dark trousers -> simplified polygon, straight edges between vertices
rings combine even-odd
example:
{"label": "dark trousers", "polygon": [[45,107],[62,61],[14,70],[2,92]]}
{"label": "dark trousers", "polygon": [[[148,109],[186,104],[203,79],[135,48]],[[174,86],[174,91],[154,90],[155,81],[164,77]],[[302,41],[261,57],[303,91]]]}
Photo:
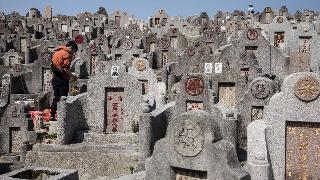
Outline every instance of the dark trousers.
{"label": "dark trousers", "polygon": [[62,96],[67,96],[69,91],[69,80],[66,79],[61,77],[54,76],[52,79],[52,85],[54,93],[54,96],[53,101],[51,107],[51,117],[55,119],[55,115],[57,110],[57,104]]}

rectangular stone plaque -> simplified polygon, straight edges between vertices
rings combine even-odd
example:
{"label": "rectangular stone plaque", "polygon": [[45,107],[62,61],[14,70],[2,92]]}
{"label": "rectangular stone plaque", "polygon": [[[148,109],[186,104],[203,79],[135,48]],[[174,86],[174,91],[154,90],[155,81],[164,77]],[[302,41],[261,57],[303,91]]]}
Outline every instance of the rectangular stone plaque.
{"label": "rectangular stone plaque", "polygon": [[120,22],[121,18],[120,16],[115,16],[115,22],[116,26],[120,26]]}
{"label": "rectangular stone plaque", "polygon": [[311,37],[307,36],[303,36],[299,37],[299,52],[302,53],[307,53],[311,52]]}
{"label": "rectangular stone plaque", "polygon": [[203,180],[207,179],[207,172],[203,171],[193,170],[178,168],[174,167],[171,169],[173,169],[175,176],[175,180]]}
{"label": "rectangular stone plaque", "polygon": [[314,179],[320,179],[320,123],[302,122],[286,122],[286,155],[285,168],[286,180],[307,179],[305,180]]}
{"label": "rectangular stone plaque", "polygon": [[80,34],[79,30],[72,30],[72,37],[74,38]]}
{"label": "rectangular stone plaque", "polygon": [[106,88],[105,97],[105,125],[106,123],[105,131],[108,133],[115,133],[120,132],[122,131],[124,114],[124,109],[123,111],[124,105],[124,88]]}
{"label": "rectangular stone plaque", "polygon": [[9,56],[9,60],[8,64],[11,68],[14,64],[16,64],[15,56]]}
{"label": "rectangular stone plaque", "polygon": [[169,61],[168,50],[163,50],[162,53],[162,65],[165,66],[168,62]]}
{"label": "rectangular stone plaque", "polygon": [[52,87],[52,85],[51,81],[53,76],[51,70],[48,68],[43,68],[42,70],[43,74],[42,72],[43,76],[42,81],[42,88],[43,92],[47,92],[51,91]]}
{"label": "rectangular stone plaque", "polygon": [[199,101],[187,101],[186,104],[187,110],[185,111],[189,112],[187,111],[198,110],[202,110],[204,109],[203,102]]}
{"label": "rectangular stone plaque", "polygon": [[156,46],[154,45],[157,45],[153,42],[151,43],[150,44],[150,52],[155,52]]}
{"label": "rectangular stone plaque", "polygon": [[21,132],[19,127],[10,127],[9,130],[9,147],[10,153],[15,154],[19,154],[20,150],[20,146],[22,145],[22,137]]}
{"label": "rectangular stone plaque", "polygon": [[274,39],[274,46],[276,47],[280,47],[280,45],[284,43],[285,32],[275,32]]}
{"label": "rectangular stone plaque", "polygon": [[251,113],[251,121],[262,119],[263,117],[264,106],[252,106]]}
{"label": "rectangular stone plaque", "polygon": [[223,104],[230,109],[233,110],[236,108],[236,104],[235,91],[236,93],[235,83],[232,83],[224,82],[222,83],[218,83],[218,92],[219,102]]}
{"label": "rectangular stone plaque", "polygon": [[67,33],[68,32],[68,28],[67,24],[63,24],[62,23],[61,28],[62,31]]}
{"label": "rectangular stone plaque", "polygon": [[144,95],[148,93],[148,81],[146,80],[139,80],[137,81],[141,82],[142,88],[142,95]]}
{"label": "rectangular stone plaque", "polygon": [[95,75],[96,73],[97,58],[97,55],[91,55],[90,68],[90,75]]}
{"label": "rectangular stone plaque", "polygon": [[177,37],[176,36],[172,36],[171,38],[170,36],[170,43],[172,48],[176,49],[178,44]]}
{"label": "rectangular stone plaque", "polygon": [[26,52],[27,46],[27,42],[25,37],[21,37],[23,38],[20,38],[20,44],[21,52]]}

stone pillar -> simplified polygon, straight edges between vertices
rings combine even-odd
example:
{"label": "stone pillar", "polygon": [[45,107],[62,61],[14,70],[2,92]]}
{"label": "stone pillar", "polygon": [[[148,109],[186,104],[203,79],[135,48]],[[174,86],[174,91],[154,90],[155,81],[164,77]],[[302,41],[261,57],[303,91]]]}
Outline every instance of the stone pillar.
{"label": "stone pillar", "polygon": [[224,138],[224,139],[230,141],[236,148],[237,144],[237,134],[238,120],[239,118],[232,112],[228,112],[224,115],[226,115],[226,117],[224,117],[224,126],[225,130],[223,134]]}
{"label": "stone pillar", "polygon": [[23,144],[20,148],[20,162],[23,163],[24,163],[26,158],[27,152],[31,149],[30,146],[29,142],[25,141],[24,143],[23,141]]}
{"label": "stone pillar", "polygon": [[152,137],[152,115],[149,113],[144,113],[141,117],[140,115],[139,128],[139,144],[140,160],[138,169],[142,171],[143,170],[145,169],[144,164],[145,164],[145,160],[151,156]]}
{"label": "stone pillar", "polygon": [[25,64],[29,64],[30,62],[30,47],[27,47],[25,53]]}
{"label": "stone pillar", "polygon": [[254,180],[267,180],[272,179],[271,176],[270,165],[268,159],[267,146],[265,137],[266,131],[267,126],[265,124],[263,120],[256,120],[249,124],[248,128],[247,129],[247,151],[248,153],[247,168],[250,173],[251,179]]}
{"label": "stone pillar", "polygon": [[143,109],[143,113],[140,117],[139,124],[139,144],[140,160],[138,169],[141,171],[145,169],[144,164],[145,164],[145,160],[151,156],[152,136],[152,116],[150,112],[151,111],[151,107],[148,99],[144,99]]}
{"label": "stone pillar", "polygon": [[63,145],[67,144],[67,137],[66,120],[67,122],[66,115],[66,107],[67,107],[66,103],[67,97],[65,97],[63,96],[58,104],[57,111],[57,140],[58,144]]}

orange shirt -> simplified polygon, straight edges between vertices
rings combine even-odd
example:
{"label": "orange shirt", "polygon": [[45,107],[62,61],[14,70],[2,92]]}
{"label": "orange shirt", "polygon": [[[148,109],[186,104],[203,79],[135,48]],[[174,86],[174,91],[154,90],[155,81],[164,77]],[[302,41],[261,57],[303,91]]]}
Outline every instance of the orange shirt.
{"label": "orange shirt", "polygon": [[65,70],[69,70],[70,69],[70,65],[72,60],[72,55],[69,50],[66,46],[59,46],[55,52],[54,53],[52,57],[52,62],[55,67],[59,69]]}

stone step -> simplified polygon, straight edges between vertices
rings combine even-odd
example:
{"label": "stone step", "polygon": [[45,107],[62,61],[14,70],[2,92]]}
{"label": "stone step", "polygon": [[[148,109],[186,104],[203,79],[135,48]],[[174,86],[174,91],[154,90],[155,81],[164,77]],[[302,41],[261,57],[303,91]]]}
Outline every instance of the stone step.
{"label": "stone step", "polygon": [[101,144],[138,144],[138,134],[132,133],[107,134],[99,133],[84,133],[84,141],[82,142]]}
{"label": "stone step", "polygon": [[33,146],[33,150],[35,151],[50,152],[74,152],[93,151],[99,151],[107,153],[124,153],[122,154],[131,153],[137,153],[139,150],[139,146],[136,144],[100,144],[83,142],[83,143],[74,144],[68,145],[46,144],[37,144]]}

